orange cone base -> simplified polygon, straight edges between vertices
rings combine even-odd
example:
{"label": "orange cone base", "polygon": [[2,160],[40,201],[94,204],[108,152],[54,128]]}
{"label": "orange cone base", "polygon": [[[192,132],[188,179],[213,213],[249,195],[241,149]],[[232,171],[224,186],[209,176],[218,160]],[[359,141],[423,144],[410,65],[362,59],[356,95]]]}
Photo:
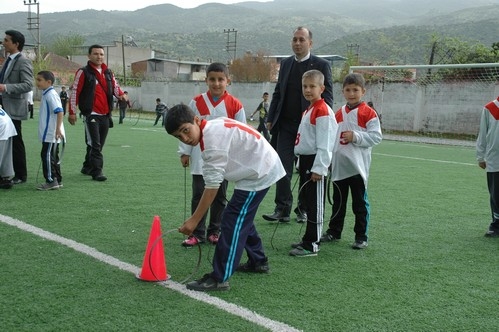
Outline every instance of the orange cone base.
{"label": "orange cone base", "polygon": [[165,279],[160,280],[156,280],[146,279],[142,278],[140,273],[136,275],[137,280],[147,282],[159,282],[166,281],[172,278],[171,277],[169,274],[167,274]]}

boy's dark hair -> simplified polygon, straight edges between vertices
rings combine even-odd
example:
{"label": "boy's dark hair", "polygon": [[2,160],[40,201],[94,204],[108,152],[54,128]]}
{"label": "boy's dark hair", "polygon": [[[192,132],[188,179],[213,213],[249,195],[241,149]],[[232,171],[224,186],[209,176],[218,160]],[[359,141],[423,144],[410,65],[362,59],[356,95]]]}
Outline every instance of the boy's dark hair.
{"label": "boy's dark hair", "polygon": [[9,30],[5,31],[5,34],[11,37],[12,42],[15,44],[17,43],[18,45],[18,50],[21,51],[22,51],[25,43],[25,39],[24,35],[20,32],[16,30]]}
{"label": "boy's dark hair", "polygon": [[104,47],[100,45],[96,44],[92,45],[91,45],[88,50],[88,53],[89,55],[92,54],[92,50],[95,49],[103,49],[104,51]]}
{"label": "boy's dark hair", "polygon": [[267,96],[270,94],[268,92],[264,92],[263,95],[264,96],[268,95]]}
{"label": "boy's dark hair", "polygon": [[169,135],[178,130],[183,124],[188,123],[194,123],[195,114],[190,107],[184,104],[179,104],[172,107],[167,113],[165,117],[165,129]]}
{"label": "boy's dark hair", "polygon": [[162,99],[158,98],[157,97],[156,102],[161,102],[161,100]]}
{"label": "boy's dark hair", "polygon": [[36,75],[42,76],[44,80],[49,81],[53,84],[55,80],[55,78],[54,74],[50,71],[41,71]]}
{"label": "boy's dark hair", "polygon": [[207,67],[206,72],[207,77],[209,72],[220,72],[224,73],[227,78],[229,77],[229,72],[227,67],[225,64],[217,62],[213,63],[212,63]]}
{"label": "boy's dark hair", "polygon": [[357,85],[364,89],[365,87],[365,81],[364,77],[360,74],[356,73],[352,73],[345,76],[343,83],[343,88],[344,86],[352,84]]}

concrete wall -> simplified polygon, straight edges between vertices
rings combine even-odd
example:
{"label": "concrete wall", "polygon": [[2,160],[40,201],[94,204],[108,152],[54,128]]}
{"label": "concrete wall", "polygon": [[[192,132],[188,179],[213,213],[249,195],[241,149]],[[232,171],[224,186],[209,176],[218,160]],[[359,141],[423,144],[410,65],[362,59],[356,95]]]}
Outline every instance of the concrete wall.
{"label": "concrete wall", "polygon": [[[364,101],[373,101],[375,107],[382,115],[383,129],[419,132],[466,134],[475,135],[478,130],[480,114],[484,104],[499,96],[499,86],[494,83],[473,83],[439,84],[424,86],[418,86],[412,83],[391,83],[368,86]],[[148,111],[155,111],[155,99],[159,97],[170,106],[180,103],[189,103],[193,96],[206,91],[208,86],[203,82],[143,82],[141,87],[125,87],[136,108],[141,108]],[[276,83],[232,83],[227,90],[243,103],[248,118],[260,103],[263,92],[267,91],[272,95]],[[341,91],[341,85],[336,83],[333,90],[335,111],[345,103]]]}

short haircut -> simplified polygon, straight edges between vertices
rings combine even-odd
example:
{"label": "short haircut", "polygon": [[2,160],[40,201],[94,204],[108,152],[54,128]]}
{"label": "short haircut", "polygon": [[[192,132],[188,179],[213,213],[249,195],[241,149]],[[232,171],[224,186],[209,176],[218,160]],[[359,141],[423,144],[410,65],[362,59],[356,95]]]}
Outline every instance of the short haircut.
{"label": "short haircut", "polygon": [[264,91],[263,96],[267,96],[270,94],[267,92],[265,92]]}
{"label": "short haircut", "polygon": [[162,99],[158,98],[157,97],[156,102],[161,102],[161,100]]}
{"label": "short haircut", "polygon": [[165,129],[168,134],[172,134],[180,128],[183,124],[188,123],[194,124],[195,115],[191,108],[184,104],[178,104],[169,109],[166,115],[165,120]]}
{"label": "short haircut", "polygon": [[345,87],[347,85],[353,84],[359,86],[364,89],[365,87],[365,81],[364,77],[360,74],[356,73],[352,73],[345,76],[343,83],[343,87]]}
{"label": "short haircut", "polygon": [[308,33],[309,39],[312,40],[312,34],[311,30],[305,27],[301,26],[297,27],[294,31],[293,34],[297,32],[298,31],[307,31]]}
{"label": "short haircut", "polygon": [[324,77],[323,73],[318,70],[313,69],[305,72],[302,77],[302,80],[307,79],[312,79],[319,82],[321,84],[319,85],[324,85]]}
{"label": "short haircut", "polygon": [[229,72],[227,67],[225,64],[218,62],[214,62],[209,65],[206,70],[207,77],[210,72],[220,72],[224,73],[227,78],[229,77]]}
{"label": "short haircut", "polygon": [[91,45],[88,50],[88,53],[89,55],[92,54],[92,50],[95,49],[103,49],[104,51],[104,47],[100,45],[96,44],[92,45]]}
{"label": "short haircut", "polygon": [[55,80],[55,78],[54,74],[50,71],[41,71],[37,73],[37,76],[39,76],[43,77],[44,80],[49,81],[53,84]]}
{"label": "short haircut", "polygon": [[25,44],[25,39],[24,35],[20,32],[16,30],[8,30],[4,32],[6,33],[5,34],[11,37],[11,39],[14,44],[18,44],[18,50],[21,51],[22,51]]}

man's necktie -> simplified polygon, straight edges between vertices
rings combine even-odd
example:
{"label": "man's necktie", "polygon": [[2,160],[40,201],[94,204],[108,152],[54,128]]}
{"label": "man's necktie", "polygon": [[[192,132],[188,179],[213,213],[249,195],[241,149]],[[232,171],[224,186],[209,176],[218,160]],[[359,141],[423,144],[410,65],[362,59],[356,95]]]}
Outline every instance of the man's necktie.
{"label": "man's necktie", "polygon": [[4,76],[9,64],[11,60],[11,59],[10,55],[5,62],[0,73],[0,83],[3,83],[4,81]]}

